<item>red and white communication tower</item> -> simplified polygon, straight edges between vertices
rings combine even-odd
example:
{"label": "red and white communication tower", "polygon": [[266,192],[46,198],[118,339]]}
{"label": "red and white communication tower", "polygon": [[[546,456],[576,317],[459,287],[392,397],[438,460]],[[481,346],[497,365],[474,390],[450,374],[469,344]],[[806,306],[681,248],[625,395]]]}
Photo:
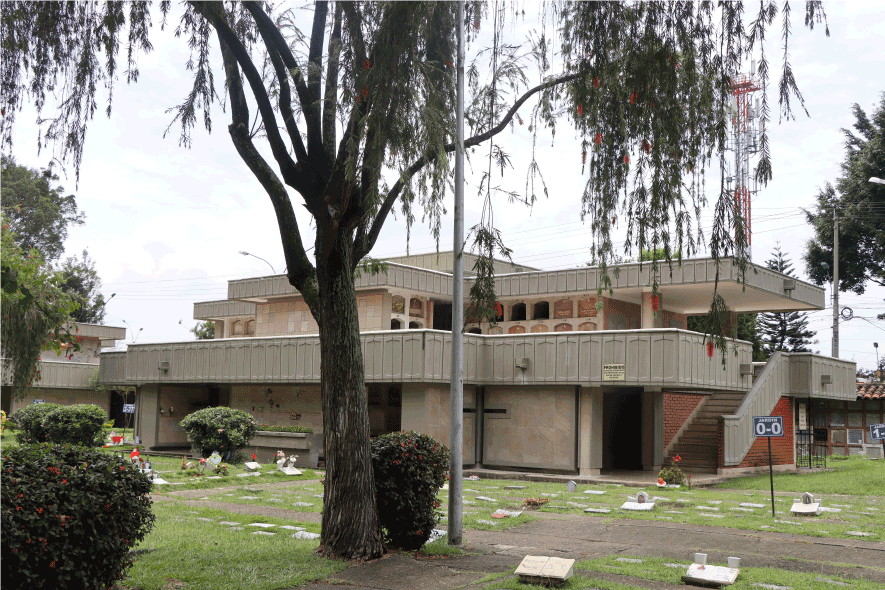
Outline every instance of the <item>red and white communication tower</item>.
{"label": "red and white communication tower", "polygon": [[751,204],[751,194],[756,193],[756,183],[750,171],[750,158],[758,152],[758,132],[759,102],[753,103],[753,94],[760,89],[755,79],[755,63],[752,63],[750,75],[739,74],[731,79],[732,103],[732,141],[729,148],[735,152],[734,175],[729,180],[734,180],[735,225],[735,240],[738,236],[738,221],[742,220],[748,246],[752,245]]}

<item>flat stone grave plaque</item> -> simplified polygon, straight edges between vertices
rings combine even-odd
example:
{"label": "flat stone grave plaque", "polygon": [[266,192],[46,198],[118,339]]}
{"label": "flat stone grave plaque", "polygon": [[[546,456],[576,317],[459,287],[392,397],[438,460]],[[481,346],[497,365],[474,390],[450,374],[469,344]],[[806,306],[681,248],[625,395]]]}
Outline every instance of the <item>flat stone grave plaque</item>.
{"label": "flat stone grave plaque", "polygon": [[243,477],[256,476],[260,475],[260,473],[254,472],[249,472],[247,473],[242,473],[235,475],[238,477]]}
{"label": "flat stone grave plaque", "polygon": [[283,467],[278,470],[286,475],[293,476],[297,476],[302,474],[302,471],[296,468],[292,467]]}
{"label": "flat stone grave plaque", "polygon": [[836,513],[841,512],[841,508],[823,507],[823,505],[820,509],[821,512],[825,512]]}
{"label": "flat stone grave plaque", "polygon": [[573,574],[573,567],[575,560],[552,557],[536,556],[526,556],[520,564],[515,573],[520,576],[521,581],[532,583],[545,582],[563,582],[569,579]]}
{"label": "flat stone grave plaque", "polygon": [[282,525],[278,527],[281,529],[288,530],[301,531],[306,530],[302,527],[298,527],[290,525]]}
{"label": "flat stone grave plaque", "polygon": [[162,478],[157,477],[152,480],[152,483],[160,485],[166,484],[170,483]]}
{"label": "flat stone grave plaque", "polygon": [[570,502],[567,502],[568,505],[577,508],[585,508],[589,507],[585,504],[578,503],[568,501]]}
{"label": "flat stone grave plaque", "polygon": [[266,523],[251,523],[246,526],[251,526],[265,528],[269,528],[274,527],[277,525]]}
{"label": "flat stone grave plaque", "polygon": [[709,565],[703,565],[695,563],[690,565],[686,574],[682,576],[682,580],[689,584],[695,584],[711,586],[715,586],[730,585],[734,583],[739,573],[739,569]]}
{"label": "flat stone grave plaque", "polygon": [[846,534],[851,536],[866,537],[874,536],[874,533],[865,532],[861,531],[848,531],[844,534]]}
{"label": "flat stone grave plaque", "polygon": [[506,486],[502,489],[509,490],[520,490],[525,489],[526,486]]}
{"label": "flat stone grave plaque", "polygon": [[244,467],[249,470],[252,471],[260,470],[261,466],[259,463],[252,461],[244,463]]}
{"label": "flat stone grave plaque", "polygon": [[595,495],[602,495],[606,493],[604,490],[586,490],[582,493],[586,494]]}
{"label": "flat stone grave plaque", "polygon": [[797,515],[808,515],[819,516],[821,512],[821,504],[820,499],[816,501],[812,494],[805,492],[801,498],[795,500],[791,508],[790,513]]}
{"label": "flat stone grave plaque", "polygon": [[259,499],[259,497],[253,496],[243,496],[238,499],[247,499],[245,500]]}
{"label": "flat stone grave plaque", "polygon": [[615,561],[627,563],[632,563],[636,564],[643,563],[643,560],[639,559],[622,557],[618,557]]}
{"label": "flat stone grave plaque", "polygon": [[309,540],[321,538],[319,534],[313,533],[306,531],[299,531],[290,536],[296,539]]}
{"label": "flat stone grave plaque", "polygon": [[611,510],[609,509],[597,508],[587,508],[583,511],[586,513],[592,513],[607,514],[611,512]]}
{"label": "flat stone grave plaque", "polygon": [[494,498],[489,497],[485,496],[476,496],[475,499],[477,500],[489,502],[495,502],[498,501]]}
{"label": "flat stone grave plaque", "polygon": [[219,524],[230,526],[238,526],[242,523],[230,521],[220,521]]}
{"label": "flat stone grave plaque", "polygon": [[298,507],[307,507],[315,505],[312,503],[299,502],[296,502],[291,505]]}
{"label": "flat stone grave plaque", "polygon": [[766,506],[767,505],[756,503],[740,503],[739,506],[747,508],[765,508]]}
{"label": "flat stone grave plaque", "polygon": [[251,534],[260,535],[274,535],[277,533],[265,531],[256,531]]}
{"label": "flat stone grave plaque", "polygon": [[482,524],[494,526],[497,526],[498,523],[494,521],[485,520],[481,519],[478,519],[477,522]]}
{"label": "flat stone grave plaque", "polygon": [[222,477],[220,476],[209,476],[205,478],[208,480],[215,480],[222,479]]}
{"label": "flat stone grave plaque", "polygon": [[635,498],[632,497],[620,507],[621,510],[636,511],[650,511],[654,510],[655,502],[649,500],[648,494],[645,492],[639,492]]}
{"label": "flat stone grave plaque", "polygon": [[698,510],[717,511],[720,509],[718,507],[704,506],[696,506],[697,511]]}

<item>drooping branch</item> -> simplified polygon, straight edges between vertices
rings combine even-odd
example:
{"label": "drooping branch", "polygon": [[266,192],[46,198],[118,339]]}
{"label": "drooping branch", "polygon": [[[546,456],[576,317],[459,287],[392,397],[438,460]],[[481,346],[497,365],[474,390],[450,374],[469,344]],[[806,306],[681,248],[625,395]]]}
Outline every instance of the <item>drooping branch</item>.
{"label": "drooping branch", "polygon": [[[420,158],[411,165],[390,190],[382,203],[363,244],[356,244],[358,250],[354,257],[357,260],[368,254],[371,250],[392,207],[407,182],[425,166],[435,161],[438,156],[438,152],[434,150],[427,150]],[[584,75],[582,72],[564,75],[547,81],[532,88],[519,97],[497,125],[482,133],[465,140],[464,149],[468,149],[485,141],[502,132],[513,118],[521,106],[532,96],[547,89],[575,80]],[[450,153],[456,150],[456,142],[450,142],[443,147],[444,151]]]}
{"label": "drooping branch", "polygon": [[318,288],[315,269],[308,258],[302,244],[298,225],[290,199],[285,187],[255,147],[248,132],[249,112],[236,58],[220,34],[218,34],[231,101],[232,122],[229,128],[232,141],[239,154],[269,196],[276,215],[287,265],[287,274],[290,284],[300,291],[311,310],[315,318],[319,318],[318,307]]}
{"label": "drooping branch", "polygon": [[248,81],[262,118],[270,147],[275,159],[279,165],[284,181],[304,195],[308,190],[306,173],[299,173],[280,135],[274,112],[260,74],[236,34],[230,27],[223,12],[221,4],[196,2],[191,2],[196,11],[209,21],[216,30],[220,42],[224,42],[242,70]]}

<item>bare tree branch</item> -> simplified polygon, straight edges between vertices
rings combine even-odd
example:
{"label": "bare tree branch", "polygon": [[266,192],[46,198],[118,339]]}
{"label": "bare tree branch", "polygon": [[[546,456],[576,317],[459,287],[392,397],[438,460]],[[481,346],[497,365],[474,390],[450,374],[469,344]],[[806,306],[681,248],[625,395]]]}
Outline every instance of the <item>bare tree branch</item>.
{"label": "bare tree branch", "polygon": [[335,156],[336,128],[336,116],[338,104],[338,72],[341,49],[341,23],[343,9],[341,3],[337,3],[335,11],[333,29],[329,41],[328,51],[329,55],[324,102],[322,123],[323,147],[329,161],[333,161]]}

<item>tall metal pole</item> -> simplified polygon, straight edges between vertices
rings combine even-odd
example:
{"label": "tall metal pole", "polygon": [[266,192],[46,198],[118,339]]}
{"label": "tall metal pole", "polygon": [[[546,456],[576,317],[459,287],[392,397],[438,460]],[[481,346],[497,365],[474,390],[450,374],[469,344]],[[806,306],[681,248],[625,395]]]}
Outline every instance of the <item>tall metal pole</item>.
{"label": "tall metal pole", "polygon": [[839,224],[838,213],[835,204],[833,213],[834,219],[834,227],[833,266],[834,270],[833,281],[833,323],[832,352],[831,356],[835,358],[839,358],[839,258]]}
{"label": "tall metal pole", "polygon": [[464,0],[459,0],[457,14],[457,85],[455,179],[453,275],[452,340],[450,395],[451,408],[450,421],[450,475],[447,531],[449,545],[460,545],[462,540],[462,525],[463,511],[462,500],[463,478],[462,443],[463,431],[463,327],[464,323],[463,296],[463,270],[464,216],[463,200],[464,176],[464,39],[463,31],[464,19]]}

